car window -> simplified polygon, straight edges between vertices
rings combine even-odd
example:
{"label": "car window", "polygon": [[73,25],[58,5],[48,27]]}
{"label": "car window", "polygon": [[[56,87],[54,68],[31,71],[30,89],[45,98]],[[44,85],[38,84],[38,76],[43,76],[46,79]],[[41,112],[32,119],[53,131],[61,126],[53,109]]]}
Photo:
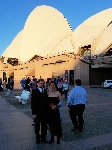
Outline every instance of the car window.
{"label": "car window", "polygon": [[112,83],[112,81],[107,81],[107,83]]}

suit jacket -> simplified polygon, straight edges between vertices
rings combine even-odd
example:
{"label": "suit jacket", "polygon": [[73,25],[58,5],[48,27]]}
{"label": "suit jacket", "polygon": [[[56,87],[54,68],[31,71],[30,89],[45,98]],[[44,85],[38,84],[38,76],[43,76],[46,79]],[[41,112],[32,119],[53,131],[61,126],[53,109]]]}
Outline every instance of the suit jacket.
{"label": "suit jacket", "polygon": [[34,91],[34,92],[32,96],[31,104],[32,114],[33,115],[35,115],[36,113],[37,117],[40,116],[46,116],[48,111],[48,107],[49,109],[48,104],[48,98],[47,91],[45,88],[43,93],[40,92],[38,88]]}

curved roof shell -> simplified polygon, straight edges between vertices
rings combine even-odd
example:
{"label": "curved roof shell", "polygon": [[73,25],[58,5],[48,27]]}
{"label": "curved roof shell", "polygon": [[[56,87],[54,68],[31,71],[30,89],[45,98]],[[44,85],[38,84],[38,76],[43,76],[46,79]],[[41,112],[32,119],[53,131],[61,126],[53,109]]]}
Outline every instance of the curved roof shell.
{"label": "curved roof shell", "polygon": [[62,40],[60,40],[60,41],[51,51],[50,50],[48,55],[55,55],[60,54],[66,52],[67,53],[71,52],[75,52],[76,53],[75,49],[74,48],[72,37],[72,33],[71,35],[64,36],[66,37]]}
{"label": "curved roof shell", "polygon": [[112,43],[112,24],[110,25],[103,31],[102,36],[99,41],[97,45],[96,46],[95,52],[93,53],[100,55],[101,53],[104,54],[107,52],[105,51],[109,49],[108,48]]}
{"label": "curved roof shell", "polygon": [[[104,31],[102,30],[106,30],[105,29],[112,20],[112,8],[109,8],[109,9],[102,11],[96,14],[89,18],[85,21],[79,26],[75,29],[73,35],[75,39],[76,43],[75,48],[77,51],[78,53],[78,48],[88,44],[88,45],[91,44],[92,41],[102,32]],[[98,52],[96,53],[99,53],[99,51],[102,52],[99,50],[98,50],[94,53]],[[103,53],[103,48],[102,50]]]}
{"label": "curved roof shell", "polygon": [[19,58],[20,56],[20,49],[21,41],[23,30],[22,31],[21,30],[13,40],[12,42],[6,49],[3,53],[3,54],[1,55],[5,57],[5,62],[7,58]]}
{"label": "curved roof shell", "polygon": [[70,25],[65,17],[59,11],[52,7],[43,5],[44,6],[39,6],[34,9],[30,14],[27,19],[23,30],[16,36],[12,42],[6,49],[2,55],[6,58],[4,59],[11,58],[17,58],[21,61],[25,62],[34,57],[32,56],[39,55],[45,57],[53,55],[64,52],[66,49],[66,52],[73,52],[78,53],[79,47],[92,44],[91,45],[91,54],[94,55],[106,52],[107,48],[112,42],[111,43],[112,31],[112,19],[111,21],[112,8],[103,11],[97,14],[96,14],[85,21],[78,27],[77,27],[73,33]]}
{"label": "curved roof shell", "polygon": [[62,40],[66,37],[70,35],[72,32],[70,25],[67,21],[67,19],[57,10],[56,9],[49,6],[46,6],[42,5],[44,6],[39,6],[34,9],[31,13],[27,19],[25,24],[21,41],[21,45],[20,52],[21,53],[20,57],[20,61],[27,61],[32,57],[35,55],[39,55],[45,57],[50,54],[51,54],[53,50],[60,42]]}

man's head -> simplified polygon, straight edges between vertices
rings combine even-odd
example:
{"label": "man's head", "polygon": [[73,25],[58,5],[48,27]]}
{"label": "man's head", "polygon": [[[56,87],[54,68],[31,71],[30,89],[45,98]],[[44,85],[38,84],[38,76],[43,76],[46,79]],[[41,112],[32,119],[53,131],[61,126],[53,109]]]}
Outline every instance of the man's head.
{"label": "man's head", "polygon": [[82,80],[78,79],[76,81],[75,79],[75,83],[77,86],[81,86],[81,81]]}
{"label": "man's head", "polygon": [[44,88],[45,87],[45,83],[44,79],[39,79],[38,82],[38,87],[40,88]]}

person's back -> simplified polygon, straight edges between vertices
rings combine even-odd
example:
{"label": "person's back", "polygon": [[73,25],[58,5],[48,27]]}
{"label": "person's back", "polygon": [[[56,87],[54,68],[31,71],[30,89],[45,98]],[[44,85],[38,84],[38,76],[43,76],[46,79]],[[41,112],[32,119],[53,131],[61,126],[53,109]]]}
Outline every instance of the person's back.
{"label": "person's back", "polygon": [[31,85],[32,91],[34,88],[35,90],[37,86],[36,85],[36,81],[32,81],[32,87]]}
{"label": "person's back", "polygon": [[9,83],[11,91],[12,89],[13,91],[14,82],[12,78]]}
{"label": "person's back", "polygon": [[29,85],[31,80],[30,79],[29,77],[28,77],[25,83],[25,88],[28,89],[26,90],[30,92],[30,85]]}
{"label": "person's back", "polygon": [[[88,99],[87,98],[87,93],[85,89],[81,86],[81,81],[82,80],[79,79],[75,80],[75,86],[76,84],[75,88],[73,88],[69,94],[67,104],[69,108],[70,117],[74,126],[73,130],[72,128],[73,131],[77,130],[81,132],[82,132],[84,122],[83,117],[83,113],[85,109],[85,104],[86,104]],[[78,119],[77,121],[77,117],[78,115]]]}
{"label": "person's back", "polygon": [[87,93],[85,89],[81,86],[76,86],[73,90],[72,88],[72,92],[71,90],[73,97],[75,105],[76,104],[85,104],[87,101]]}
{"label": "person's back", "polygon": [[20,82],[22,85],[25,84],[25,81],[22,77],[22,80]]}
{"label": "person's back", "polygon": [[13,85],[13,81],[11,79],[10,81],[7,85],[8,92],[7,93],[5,96],[11,95],[10,96],[12,99],[12,95]]}
{"label": "person's back", "polygon": [[11,79],[9,76],[8,81],[8,85]]}

